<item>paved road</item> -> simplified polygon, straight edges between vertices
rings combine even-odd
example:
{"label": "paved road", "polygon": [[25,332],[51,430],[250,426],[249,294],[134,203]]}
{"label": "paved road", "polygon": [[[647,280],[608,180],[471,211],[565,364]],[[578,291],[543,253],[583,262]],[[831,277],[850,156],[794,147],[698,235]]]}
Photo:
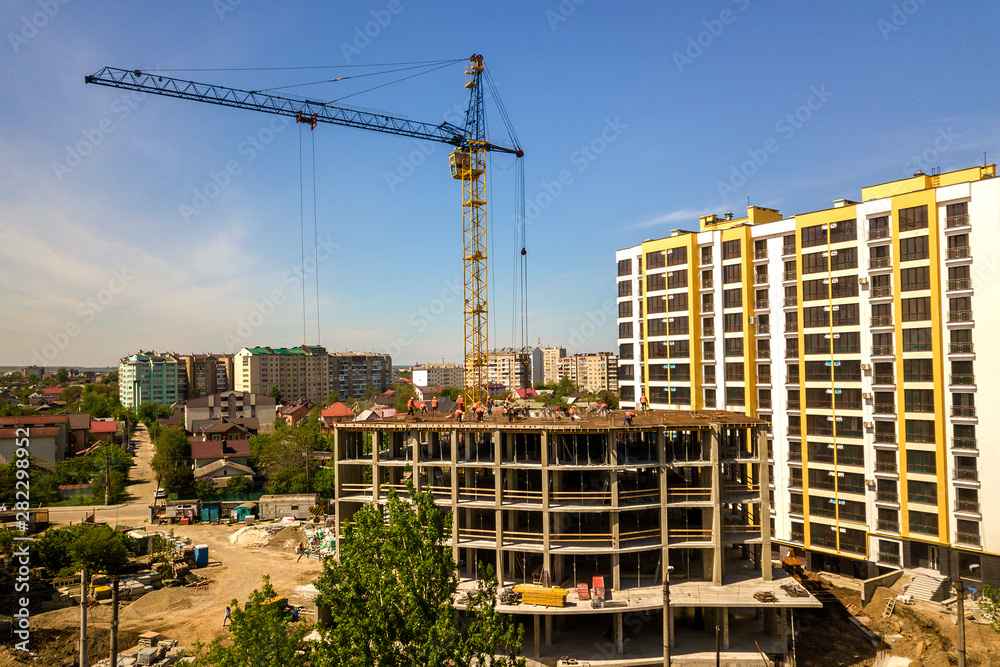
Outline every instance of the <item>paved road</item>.
{"label": "paved road", "polygon": [[127,491],[126,503],[117,505],[57,507],[49,508],[49,523],[62,525],[81,522],[91,511],[95,512],[94,521],[113,525],[141,525],[148,517],[148,506],[153,503],[156,486],[154,473],[150,464],[153,453],[153,449],[146,426],[140,423],[133,438],[136,452],[133,466],[129,474],[130,481]]}

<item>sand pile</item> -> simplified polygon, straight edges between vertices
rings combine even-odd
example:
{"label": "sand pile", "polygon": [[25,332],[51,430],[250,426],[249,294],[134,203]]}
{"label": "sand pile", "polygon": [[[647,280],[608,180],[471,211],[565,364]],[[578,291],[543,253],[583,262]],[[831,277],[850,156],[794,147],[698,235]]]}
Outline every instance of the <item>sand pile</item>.
{"label": "sand pile", "polygon": [[271,536],[268,542],[268,546],[276,546],[282,548],[293,548],[300,543],[307,544],[308,540],[306,535],[301,529],[296,526],[287,526]]}
{"label": "sand pile", "polygon": [[271,538],[271,534],[267,530],[252,526],[248,526],[239,529],[230,536],[229,540],[231,545],[243,547],[262,547],[267,546]]}
{"label": "sand pile", "polygon": [[192,606],[190,589],[182,588],[164,588],[146,594],[135,602],[127,606],[121,613],[122,619],[139,620],[159,615],[170,614],[187,609]]}

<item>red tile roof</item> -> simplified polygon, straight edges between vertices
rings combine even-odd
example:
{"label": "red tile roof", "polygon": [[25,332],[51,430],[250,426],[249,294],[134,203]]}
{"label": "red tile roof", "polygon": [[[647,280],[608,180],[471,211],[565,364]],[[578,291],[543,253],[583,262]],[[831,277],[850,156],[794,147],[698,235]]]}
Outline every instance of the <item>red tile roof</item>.
{"label": "red tile roof", "polygon": [[[49,427],[30,427],[28,436],[30,441],[30,437],[45,437],[58,435],[61,431],[61,427],[51,426]],[[18,434],[19,428],[0,428],[0,439],[17,438],[22,438],[24,433]]]}
{"label": "red tile roof", "polygon": [[65,387],[43,387],[41,391],[42,395],[54,396],[58,396],[62,394],[66,389]]}
{"label": "red tile roof", "polygon": [[347,406],[342,402],[336,402],[321,412],[322,417],[354,417],[355,413]]}
{"label": "red tile roof", "polygon": [[16,416],[0,417],[0,426],[10,426],[14,425],[23,426],[36,426],[46,424],[57,424],[68,423],[69,419],[68,415],[31,415],[29,416]]}
{"label": "red tile roof", "polygon": [[90,426],[91,433],[112,433],[117,432],[118,422],[114,420],[92,420]]}
{"label": "red tile roof", "polygon": [[217,440],[197,441],[191,443],[191,459],[198,460],[243,457],[249,457],[251,453],[249,439],[241,439],[237,440]]}

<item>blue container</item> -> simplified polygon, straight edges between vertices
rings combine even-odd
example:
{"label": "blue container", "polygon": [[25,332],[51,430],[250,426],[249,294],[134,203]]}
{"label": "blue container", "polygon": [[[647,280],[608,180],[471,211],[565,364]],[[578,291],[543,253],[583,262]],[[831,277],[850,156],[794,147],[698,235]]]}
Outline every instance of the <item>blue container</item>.
{"label": "blue container", "polygon": [[208,554],[209,550],[207,544],[195,545],[195,561],[198,567],[207,567],[208,563]]}

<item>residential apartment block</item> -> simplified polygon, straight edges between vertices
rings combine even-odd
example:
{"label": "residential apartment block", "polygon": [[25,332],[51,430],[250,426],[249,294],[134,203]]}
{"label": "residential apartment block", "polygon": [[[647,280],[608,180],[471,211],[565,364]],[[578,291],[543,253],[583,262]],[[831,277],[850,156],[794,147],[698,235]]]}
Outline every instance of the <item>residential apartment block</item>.
{"label": "residential apartment block", "polygon": [[268,394],[277,386],[283,400],[294,401],[306,399],[318,404],[324,401],[330,392],[330,356],[324,347],[304,345],[296,348],[274,348],[264,347],[244,348],[236,354],[234,364],[236,391],[260,394]]}
{"label": "residential apartment block", "polygon": [[531,380],[532,386],[539,383],[552,384],[557,383],[560,378],[558,364],[559,360],[566,357],[566,348],[558,346],[552,347],[535,347],[531,353]]}
{"label": "residential apartment block", "polygon": [[175,404],[183,398],[178,391],[178,361],[174,356],[140,352],[120,360],[118,371],[119,377],[119,396],[121,404],[127,408],[135,408],[143,403],[150,402],[162,405]]}
{"label": "residential apartment block", "polygon": [[341,398],[363,398],[375,392],[381,393],[388,389],[392,381],[392,365],[391,356],[386,354],[370,353],[337,352],[329,354],[329,389],[339,391]]}
{"label": "residential apartment block", "polygon": [[183,399],[190,399],[199,398],[226,391],[230,391],[233,386],[233,354],[192,354],[190,355],[176,355],[179,362],[178,373],[179,393]]}
{"label": "residential apartment block", "polygon": [[984,339],[1000,328],[1000,294],[995,281],[1000,234],[1000,186],[994,164],[942,174],[923,175],[861,189],[861,201],[837,200],[831,208],[785,218],[773,209],[749,207],[745,218],[703,216],[698,233],[679,232],[617,252],[619,376],[623,406],[634,406],[644,392],[652,409],[720,409],[744,411],[772,422],[769,446],[773,479],[771,520],[776,541],[805,551],[808,566],[865,576],[896,567],[930,567],[944,576],[1000,585],[1000,489],[984,484],[987,473],[1000,467],[1000,446],[985,436],[1000,427],[1000,412],[976,410],[1000,397],[1000,352]]}
{"label": "residential apartment block", "polygon": [[603,391],[618,392],[618,359],[614,354],[604,352],[592,354],[578,354],[562,358],[557,361],[558,380],[567,377],[577,385],[581,391],[597,393]]}
{"label": "residential apartment block", "polygon": [[414,366],[410,369],[412,373],[412,381],[415,386],[428,386],[440,388],[449,387],[460,388],[464,387],[465,370],[463,365],[448,363],[429,363]]}
{"label": "residential apartment block", "polygon": [[487,379],[490,385],[501,385],[506,388],[511,389],[529,387],[530,378],[530,352],[527,348],[522,350],[507,348],[489,352],[487,375]]}

